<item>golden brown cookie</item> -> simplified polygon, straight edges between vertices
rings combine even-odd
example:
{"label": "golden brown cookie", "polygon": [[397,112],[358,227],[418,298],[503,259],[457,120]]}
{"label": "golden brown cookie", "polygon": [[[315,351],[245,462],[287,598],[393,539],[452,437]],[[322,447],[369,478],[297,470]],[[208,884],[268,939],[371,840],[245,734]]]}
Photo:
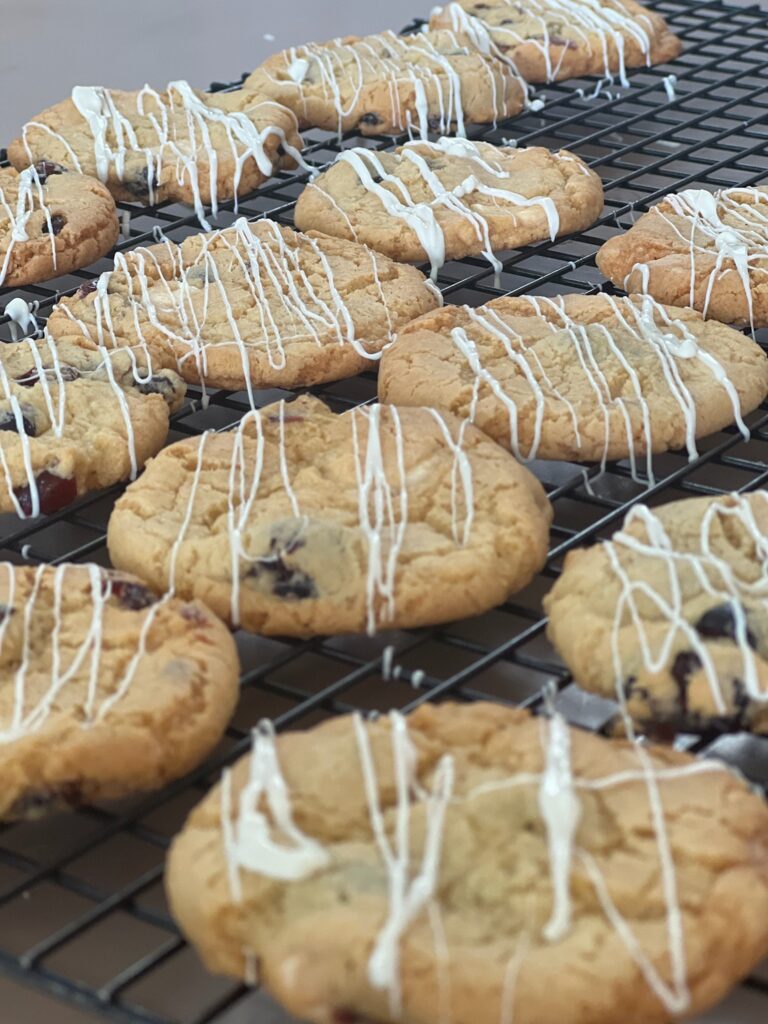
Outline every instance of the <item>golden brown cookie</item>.
{"label": "golden brown cookie", "polygon": [[18,172],[12,168],[0,168],[0,286],[18,286],[44,281],[86,266],[108,253],[118,240],[120,230],[114,200],[102,184],[82,174],[63,172],[63,167],[43,161]]}
{"label": "golden brown cookie", "polygon": [[6,562],[0,564],[0,821],[33,816],[53,808],[110,799],[158,787],[194,768],[219,742],[237,698],[238,660],[234,642],[227,629],[199,602],[188,603],[169,596],[159,599],[135,578],[87,564],[19,568]]}
{"label": "golden brown cookie", "polygon": [[56,338],[86,347],[146,346],[159,363],[177,370],[187,381],[231,389],[308,386],[351,376],[373,367],[384,346],[394,341],[395,332],[415,317],[438,306],[441,297],[418,270],[397,263],[358,244],[320,235],[302,235],[267,219],[251,223],[241,218],[228,230],[190,236],[179,247],[170,242],[117,255],[114,270],[101,276],[99,289],[61,299],[49,317],[49,329]]}
{"label": "golden brown cookie", "polygon": [[609,239],[597,253],[598,268],[614,283],[628,290],[648,292],[659,301],[677,305],[689,305],[711,318],[727,323],[757,327],[768,326],[768,184],[752,187],[735,187],[713,193],[700,189],[690,189],[668,196],[640,218],[627,232]]}
{"label": "golden brown cookie", "polygon": [[577,157],[565,151],[553,152],[543,148],[515,149],[461,139],[442,138],[435,143],[413,142],[388,153],[359,148],[343,149],[332,166],[307,185],[296,206],[295,223],[300,230],[315,229],[331,235],[362,242],[398,261],[430,262],[434,273],[447,260],[482,254],[498,269],[502,267],[493,252],[520,247],[587,228],[597,219],[604,205],[601,179]]}
{"label": "golden brown cookie", "polygon": [[361,38],[351,36],[321,44],[310,44],[288,49],[269,58],[245,81],[244,88],[284,104],[295,112],[302,128],[315,127],[340,132],[355,129],[364,134],[396,134],[410,130],[425,139],[429,132],[465,134],[465,127],[474,123],[489,123],[518,114],[526,103],[526,85],[510,67],[476,45],[472,38],[449,31],[428,32],[403,37],[389,31]]}
{"label": "golden brown cookie", "polygon": [[669,62],[679,56],[682,48],[680,39],[670,31],[662,15],[632,0],[526,0],[525,4],[512,0],[460,0],[434,9],[429,23],[432,29],[448,28],[469,35],[491,52],[510,61],[526,81],[538,83],[595,75],[611,80],[616,77],[622,85],[628,86],[627,69]]}
{"label": "golden brown cookie", "polygon": [[617,298],[606,295],[573,295],[553,297],[502,297],[477,308],[450,305],[423,316],[401,330],[396,343],[384,353],[379,376],[379,399],[399,405],[429,405],[467,418],[522,459],[534,458],[593,461],[646,458],[651,471],[650,454],[685,447],[695,457],[697,439],[729,425],[759,406],[768,393],[768,360],[759,345],[739,332],[688,309],[661,306],[648,296]]}
{"label": "golden brown cookie", "polygon": [[108,546],[114,565],[137,574],[160,593],[169,587],[184,598],[199,597],[226,620],[262,634],[309,635],[419,626],[481,613],[529,582],[546,557],[551,508],[541,485],[528,471],[474,427],[433,410],[364,406],[336,416],[317,398],[303,396],[289,404],[280,402],[249,413],[234,431],[181,441],[165,449],[117,502],[109,523]]}
{"label": "golden brown cookie", "polygon": [[147,459],[161,448],[167,436],[170,413],[180,407],[186,390],[176,372],[151,366],[140,352],[89,351],[66,343],[56,343],[48,334],[39,341],[28,340],[0,346],[0,510],[26,517],[55,512],[86,491],[102,488],[136,475]]}
{"label": "golden brown cookie", "polygon": [[70,98],[48,108],[24,126],[22,134],[7,147],[10,161],[18,170],[40,159],[99,178],[117,200],[151,203],[173,200],[193,205],[203,226],[209,229],[203,207],[210,206],[215,214],[218,203],[250,192],[270,176],[283,153],[295,158],[302,146],[294,115],[280,104],[241,90],[211,94],[192,89],[186,81],[174,81],[161,93],[149,87],[130,92],[99,87],[76,86]]}
{"label": "golden brown cookie", "polygon": [[264,986],[296,1018],[326,1024],[360,1019],[415,1024],[666,1024],[711,1006],[768,951],[768,810],[763,799],[724,766],[664,748],[643,748],[569,729],[560,715],[547,719],[489,703],[424,706],[406,718],[396,713],[369,721],[350,715],[274,739],[266,727],[256,735],[254,747],[201,803],[172,847],[167,880],[173,914],[212,970],[242,978],[253,967]]}
{"label": "golden brown cookie", "polygon": [[644,730],[712,732],[743,730],[768,734],[768,491],[755,494],[686,499],[651,509],[641,505],[630,510],[622,528],[609,541],[567,554],[564,571],[544,602],[550,618],[549,635],[580,686],[621,701]]}

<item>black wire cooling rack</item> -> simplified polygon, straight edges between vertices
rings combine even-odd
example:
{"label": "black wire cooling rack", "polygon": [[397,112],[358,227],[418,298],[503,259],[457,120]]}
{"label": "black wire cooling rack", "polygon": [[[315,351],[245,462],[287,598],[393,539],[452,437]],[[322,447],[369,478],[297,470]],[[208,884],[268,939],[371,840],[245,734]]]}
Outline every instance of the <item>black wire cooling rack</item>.
{"label": "black wire cooling rack", "polygon": [[[0,1024],[119,1022],[126,1024],[235,1024],[281,1020],[281,1012],[262,995],[206,974],[171,922],[162,892],[163,859],[170,839],[224,764],[247,750],[250,728],[263,716],[273,717],[278,728],[310,726],[326,715],[360,709],[410,708],[424,700],[485,698],[535,708],[547,683],[557,685],[559,709],[575,724],[600,730],[614,714],[612,704],[579,692],[545,640],[541,601],[568,550],[610,534],[634,501],[664,502],[681,497],[753,489],[768,483],[768,404],[750,417],[751,441],[730,428],[705,440],[695,462],[675,452],[655,459],[655,482],[633,480],[627,463],[611,464],[603,476],[563,463],[533,463],[534,470],[546,486],[555,509],[550,561],[535,582],[511,602],[479,618],[430,629],[382,634],[377,638],[337,637],[302,642],[237,635],[244,668],[240,707],[214,759],[190,777],[152,795],[120,805],[90,808],[0,830]],[[594,79],[541,87],[546,106],[497,127],[471,132],[475,138],[569,148],[597,170],[606,185],[606,210],[597,224],[579,235],[505,254],[499,280],[480,258],[448,262],[438,282],[448,301],[477,305],[499,294],[593,292],[607,287],[593,261],[598,246],[666,192],[686,187],[748,185],[768,178],[768,9],[689,0],[663,0],[657,5],[684,40],[685,52],[673,65],[633,71],[629,90],[607,90],[590,100]],[[22,563],[92,560],[106,565],[105,527],[119,488],[85,497],[59,513],[31,522],[0,516],[0,558]],[[145,208],[122,203],[127,233],[119,249],[152,242],[157,227],[175,242],[199,229],[192,211],[176,204]],[[768,785],[768,741],[741,734],[709,740],[681,735],[676,743],[735,764],[758,785]],[[174,419],[170,440],[234,423],[248,407],[245,395],[216,391],[203,412],[193,388],[187,405]],[[240,215],[267,216],[287,224],[306,176],[285,171],[240,204]],[[757,1024],[768,1019],[768,969],[748,979],[720,1018],[707,1017],[708,1024]],[[0,290],[0,308],[17,295],[37,304],[41,322],[57,298],[110,266],[107,261],[42,286]],[[375,374],[312,389],[339,411],[375,396]],[[340,142],[326,133],[308,132],[307,159],[319,165],[333,159]],[[342,144],[389,148],[394,140],[350,135]],[[274,390],[257,393],[262,405],[288,394]],[[236,217],[229,203],[216,224],[226,226]],[[0,340],[11,340],[7,318],[0,317]],[[757,337],[768,348],[768,330]]]}

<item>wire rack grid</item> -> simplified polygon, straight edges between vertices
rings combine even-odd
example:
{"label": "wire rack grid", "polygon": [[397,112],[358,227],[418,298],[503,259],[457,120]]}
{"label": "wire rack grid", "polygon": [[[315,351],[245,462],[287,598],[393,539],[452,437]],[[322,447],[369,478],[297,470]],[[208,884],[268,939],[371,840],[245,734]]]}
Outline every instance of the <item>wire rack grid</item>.
{"label": "wire rack grid", "polygon": [[[557,706],[575,725],[601,730],[614,714],[612,704],[579,692],[545,639],[541,601],[568,550],[611,534],[631,504],[757,488],[768,482],[768,408],[767,404],[749,418],[750,441],[731,428],[702,441],[696,461],[674,452],[654,459],[654,482],[633,479],[628,463],[610,464],[604,474],[563,463],[532,463],[556,510],[549,561],[534,583],[508,603],[479,618],[430,629],[386,633],[374,638],[342,636],[295,642],[237,634],[243,668],[240,706],[215,757],[191,776],[149,796],[0,829],[0,1000],[2,1024],[54,1020],[61,1024],[111,1021],[133,1024],[223,1024],[286,1019],[263,995],[205,973],[172,924],[162,891],[163,860],[169,841],[223,766],[248,749],[250,728],[265,715],[279,727],[306,727],[335,712],[412,707],[428,699],[486,699],[537,708],[546,684],[557,686]],[[543,86],[545,106],[492,128],[472,129],[472,137],[570,149],[599,172],[607,189],[605,213],[589,231],[504,254],[500,277],[481,258],[448,262],[437,282],[448,301],[477,305],[501,294],[610,290],[595,267],[596,248],[667,192],[689,186],[718,187],[753,184],[768,176],[768,10],[755,6],[734,8],[718,0],[662,0],[656,5],[684,41],[685,52],[673,65],[632,71],[630,90],[607,89],[593,98],[594,79]],[[86,561],[108,564],[104,529],[120,487],[82,498],[59,513],[31,522],[0,516],[0,558],[19,563]],[[193,211],[173,203],[147,208],[121,203],[127,230],[118,249],[151,243],[158,228],[176,242],[199,229]],[[768,741],[745,735],[718,737],[678,736],[678,745],[733,763],[758,785],[768,785]],[[205,410],[193,388],[186,406],[175,416],[169,441],[234,423],[248,408],[246,395],[214,391]],[[239,214],[291,223],[293,206],[307,178],[303,173],[282,172],[239,204]],[[17,295],[36,305],[41,322],[58,298],[109,267],[105,259],[84,271],[26,289],[0,289],[0,308]],[[737,992],[738,1010],[715,1024],[758,1024],[768,1018],[768,970],[760,969]],[[402,140],[307,132],[307,160],[319,166],[333,159],[341,144],[387,149]],[[339,412],[375,396],[375,374],[312,389]],[[274,390],[257,393],[261,405],[289,394]],[[216,224],[225,227],[237,214],[226,204]],[[0,341],[11,341],[8,319],[0,316]],[[768,349],[768,330],[757,338]]]}

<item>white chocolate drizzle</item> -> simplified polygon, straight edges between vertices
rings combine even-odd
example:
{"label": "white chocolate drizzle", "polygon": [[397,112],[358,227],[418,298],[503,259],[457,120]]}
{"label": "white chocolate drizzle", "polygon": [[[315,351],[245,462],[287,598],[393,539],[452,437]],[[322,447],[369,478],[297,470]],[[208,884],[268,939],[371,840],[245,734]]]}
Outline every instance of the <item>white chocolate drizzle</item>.
{"label": "white chocolate drizzle", "polygon": [[[193,204],[201,225],[208,231],[200,169],[206,167],[207,188],[205,193],[214,218],[218,211],[217,174],[219,153],[211,138],[212,127],[223,127],[227,145],[222,154],[233,162],[233,191],[236,209],[240,181],[246,160],[253,159],[262,175],[270,176],[274,168],[272,157],[267,154],[267,143],[276,137],[287,154],[301,162],[301,155],[288,141],[281,126],[268,124],[259,130],[245,111],[224,111],[202,100],[185,80],[169,82],[165,95],[145,84],[135,98],[135,116],[147,122],[152,134],[149,144],[141,143],[130,114],[122,113],[111,90],[96,86],[77,86],[71,91],[72,102],[87,124],[93,139],[93,151],[97,177],[106,184],[113,173],[120,183],[125,179],[126,156],[139,153],[145,161],[147,190],[150,202],[154,201],[155,183],[161,181],[162,166],[171,163],[178,184],[188,183],[193,195]],[[74,168],[82,172],[82,166],[65,137],[40,122],[32,121],[24,126],[23,138],[31,161],[32,151],[27,138],[30,129],[44,130],[65,146]],[[260,101],[254,105],[275,107],[284,115],[284,108],[271,101]]]}
{"label": "white chocolate drizzle", "polygon": [[[37,332],[37,321],[32,308],[29,304],[19,297],[15,297],[5,306],[4,315],[8,316],[11,322],[10,328],[13,342],[18,341],[21,335]],[[38,307],[33,303],[34,309]]]}
{"label": "white chocolate drizzle", "polygon": [[5,252],[0,258],[0,287],[5,280],[9,269],[14,248],[19,244],[30,240],[27,228],[30,218],[37,209],[41,210],[45,217],[54,270],[57,264],[56,237],[53,230],[50,211],[45,201],[44,183],[33,165],[22,170],[17,178],[13,179],[16,192],[15,200],[7,195],[2,187],[2,181],[8,179],[0,174],[0,211],[10,224],[10,231],[7,235]]}
{"label": "white chocolate drizzle", "polygon": [[[700,189],[689,189],[665,196],[664,203],[671,207],[671,215],[663,211],[660,206],[653,207],[647,216],[660,217],[673,232],[677,241],[687,247],[690,258],[689,305],[694,306],[697,279],[702,259],[714,259],[714,265],[709,273],[701,313],[707,317],[715,284],[725,276],[736,275],[747,302],[750,323],[754,333],[753,290],[764,286],[768,280],[768,189],[755,187],[734,187],[713,193]],[[631,270],[640,272],[641,287],[647,291],[649,273],[647,264],[636,263]]]}
{"label": "white chocolate drizzle", "polygon": [[[183,375],[186,363],[193,363],[200,380],[206,384],[209,352],[217,348],[236,348],[251,406],[256,405],[249,353],[263,351],[272,370],[285,369],[293,341],[309,340],[319,348],[329,342],[350,347],[361,357],[374,363],[382,352],[368,349],[358,334],[352,314],[337,284],[332,265],[319,240],[303,235],[286,234],[273,220],[263,220],[252,224],[240,217],[231,227],[203,237],[192,262],[185,262],[183,249],[167,240],[161,257],[146,247],[132,250],[129,257],[116,252],[114,270],[101,275],[92,307],[96,322],[92,327],[77,317],[67,304],[59,307],[91,344],[111,348],[123,345],[114,328],[113,302],[123,318],[131,321],[131,341],[148,353],[160,337]],[[394,341],[395,329],[380,280],[376,253],[366,248],[370,271],[388,323],[384,347]],[[244,288],[249,295],[256,326],[249,329],[233,307],[230,294]],[[214,337],[208,318],[215,304],[217,315],[222,306],[228,331],[222,338]],[[224,281],[220,271],[224,265],[231,277]]]}
{"label": "white chocolate drizzle", "polygon": [[[502,165],[484,157],[478,145],[465,139],[442,138],[435,142],[409,142],[398,153],[399,160],[412,162],[432,194],[428,201],[415,200],[404,181],[395,174],[387,172],[379,155],[372,150],[361,148],[344,149],[337,158],[337,162],[345,162],[353,169],[362,186],[379,200],[389,215],[402,221],[415,233],[429,263],[434,281],[446,258],[445,235],[437,214],[443,209],[466,220],[471,226],[478,240],[478,248],[498,274],[502,269],[502,264],[493,253],[488,220],[478,209],[463,201],[469,195],[490,197],[496,210],[538,206],[546,216],[550,239],[554,241],[560,230],[560,219],[556,205],[550,197],[544,195],[527,197],[502,187],[509,174]],[[464,180],[449,190],[432,169],[424,155],[425,150],[434,155],[456,156],[469,160],[474,167]],[[499,187],[487,184],[478,177],[482,173],[498,179]],[[317,189],[336,207],[335,200],[317,183],[311,183],[308,187]],[[347,224],[356,236],[355,230],[347,218]],[[556,153],[558,159],[566,158]]]}
{"label": "white chocolate drizzle", "polygon": [[[581,447],[579,411],[563,389],[556,386],[547,374],[534,346],[492,307],[464,308],[472,323],[469,328],[454,328],[449,336],[475,377],[468,419],[474,422],[482,390],[490,392],[509,414],[509,446],[520,461],[538,458],[548,398],[563,404],[570,419],[577,447]],[[564,333],[573,348],[579,375],[587,380],[604,423],[604,444],[600,467],[604,469],[612,440],[610,412],[618,409],[622,418],[632,474],[637,479],[637,448],[629,412],[630,407],[641,410],[646,476],[653,482],[653,436],[648,398],[635,367],[603,323],[579,323],[567,314],[564,298],[526,297],[519,299],[531,305],[537,316],[548,319],[554,336]],[[623,298],[600,295],[622,328],[653,357],[662,372],[665,383],[684,420],[686,449],[691,462],[698,454],[696,443],[697,413],[694,398],[681,377],[680,364],[694,360],[711,375],[714,382],[725,391],[732,406],[734,419],[744,438],[750,435],[743,421],[738,393],[720,361],[698,344],[696,337],[683,320],[671,318],[664,308],[647,295]],[[519,405],[484,363],[472,334],[474,327],[488,333],[498,342],[519,372],[515,380],[526,384],[535,404],[533,436],[526,451],[519,441]],[[590,331],[605,342],[627,376],[632,388],[631,397],[613,394],[590,340]]]}

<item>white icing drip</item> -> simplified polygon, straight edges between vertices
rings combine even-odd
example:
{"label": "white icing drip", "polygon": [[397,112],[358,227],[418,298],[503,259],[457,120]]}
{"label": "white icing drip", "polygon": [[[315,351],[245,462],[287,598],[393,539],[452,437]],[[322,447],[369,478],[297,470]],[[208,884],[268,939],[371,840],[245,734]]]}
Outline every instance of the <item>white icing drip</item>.
{"label": "white icing drip", "polygon": [[[709,504],[702,518],[697,550],[677,551],[659,518],[646,506],[636,505],[627,516],[624,525],[605,546],[610,567],[621,586],[611,631],[611,648],[618,697],[623,707],[625,702],[623,683],[626,676],[619,637],[622,629],[630,625],[638,643],[642,666],[650,673],[662,671],[671,659],[673,647],[683,636],[686,648],[699,658],[709,686],[716,712],[723,715],[727,711],[716,667],[704,641],[685,615],[682,571],[692,571],[701,590],[713,599],[713,606],[729,605],[734,619],[734,641],[741,663],[737,676],[742,682],[746,695],[754,702],[768,702],[768,692],[761,689],[755,652],[748,641],[748,629],[744,606],[756,603],[768,607],[768,539],[758,525],[751,505],[745,496],[731,495],[725,500],[715,500]],[[736,519],[736,526],[746,532],[749,543],[753,544],[759,573],[755,580],[744,579],[722,558],[716,555],[711,546],[711,532],[720,517]],[[664,579],[658,590],[649,582],[631,577],[621,561],[623,551],[664,566]],[[627,531],[638,520],[644,525],[645,537],[636,538]],[[653,645],[646,627],[651,620],[654,624]],[[649,601],[653,606],[652,620],[647,611]],[[659,630],[660,622],[667,625],[663,632]],[[763,492],[758,492],[762,499],[768,501]]]}
{"label": "white icing drip", "polygon": [[412,82],[419,135],[424,139],[438,120],[437,130],[442,134],[455,130],[458,135],[465,135],[462,82],[450,58],[457,54],[481,54],[487,58],[486,72],[493,95],[496,115],[503,117],[509,112],[506,101],[497,94],[515,81],[525,95],[527,87],[509,61],[498,62],[499,53],[484,46],[479,34],[466,33],[461,38],[447,31],[448,53],[442,52],[441,41],[431,35],[403,36],[388,31],[349,43],[337,39],[327,44],[310,44],[285,50],[284,60],[286,80],[280,79],[281,87],[294,86],[298,92],[293,102],[306,102],[303,93],[309,81],[321,89],[325,99],[331,101],[338,120],[338,131],[341,136],[345,121],[358,108],[365,86],[373,81],[384,82],[390,98],[392,124],[400,131],[413,130],[411,109],[403,111],[399,91],[404,81]]}
{"label": "white icing drip", "polygon": [[[533,345],[490,307],[464,307],[472,326],[452,329],[450,338],[476,378],[469,413],[470,420],[475,420],[482,387],[487,389],[506,409],[509,419],[510,446],[517,458],[526,461],[539,457],[539,451],[548,396],[563,404],[570,419],[577,445],[581,447],[579,410],[564,392],[548,376]],[[604,423],[604,446],[601,462],[604,467],[612,438],[610,412],[616,408],[622,416],[633,477],[637,477],[635,436],[629,413],[630,406],[641,411],[647,477],[653,482],[652,452],[653,442],[649,402],[637,371],[604,324],[585,325],[570,318],[562,299],[525,297],[520,300],[530,303],[538,316],[546,317],[552,326],[553,337],[564,332],[573,348],[580,371],[592,390]],[[670,318],[662,306],[648,296],[621,298],[601,296],[624,331],[658,363],[669,391],[683,417],[689,460],[697,457],[696,435],[697,417],[694,399],[681,377],[680,364],[688,360],[698,362],[725,392],[732,406],[734,419],[745,439],[750,434],[742,419],[739,395],[721,363],[701,347],[685,321]],[[527,451],[522,450],[519,438],[519,405],[483,362],[471,332],[474,327],[489,333],[501,346],[520,374],[514,379],[527,385],[535,406],[533,435]],[[631,400],[621,394],[614,396],[593,348],[591,337],[603,339],[633,386]]]}
{"label": "white icing drip", "polygon": [[14,249],[17,244],[29,241],[27,226],[36,209],[41,210],[46,221],[54,270],[57,264],[56,237],[53,231],[50,211],[45,201],[44,185],[35,167],[31,166],[22,171],[14,181],[14,185],[17,192],[15,201],[8,198],[0,183],[0,208],[10,225],[10,231],[6,235],[6,245],[5,252],[0,259],[0,287],[5,280],[9,270]]}
{"label": "white icing drip", "polygon": [[[254,732],[248,783],[241,789],[236,816],[232,824],[231,789],[230,771],[225,772],[222,784],[222,822],[228,823],[224,829],[225,846],[231,890],[238,901],[243,897],[239,872],[243,869],[284,881],[306,877],[326,867],[330,859],[328,853],[314,840],[301,831],[295,823],[288,789],[280,769],[271,722],[264,720]],[[280,840],[273,836],[273,823],[280,835]]]}
{"label": "white icing drip", "polygon": [[[700,189],[688,189],[666,196],[664,202],[672,207],[673,216],[684,221],[683,228],[658,206],[653,208],[650,215],[660,217],[673,232],[676,239],[688,248],[690,259],[689,304],[693,306],[695,301],[697,271],[700,267],[699,257],[714,257],[715,265],[709,273],[702,308],[703,316],[708,313],[714,286],[724,275],[736,273],[747,302],[750,322],[754,333],[753,292],[768,276],[768,191],[754,187],[735,187],[713,193]],[[648,264],[637,263],[632,269],[640,271],[643,289],[648,289]]]}
{"label": "white icing drip", "polygon": [[[75,86],[71,95],[73,103],[87,124],[93,139],[93,149],[97,176],[105,183],[113,172],[118,181],[124,181],[126,158],[131,153],[140,153],[146,162],[147,186],[150,203],[154,201],[155,182],[160,181],[163,167],[170,162],[179,185],[188,182],[193,194],[193,204],[201,225],[209,231],[200,179],[201,164],[209,167],[207,196],[214,217],[218,211],[217,172],[219,154],[211,139],[211,129],[215,126],[223,127],[226,138],[226,150],[233,163],[233,189],[236,205],[240,179],[246,161],[252,158],[263,175],[269,176],[273,171],[273,162],[266,150],[266,143],[277,136],[285,152],[302,163],[301,155],[287,142],[283,129],[273,124],[258,130],[246,112],[225,111],[203,101],[185,80],[170,82],[164,95],[145,85],[135,99],[135,114],[148,120],[153,137],[147,145],[140,143],[129,113],[125,114],[120,111],[110,90],[95,86]],[[48,132],[66,147],[78,170],[82,169],[65,138],[48,127]],[[37,122],[29,122],[24,129],[24,141],[31,160],[32,150],[26,138],[29,129],[46,127]],[[181,128],[173,116],[180,112],[184,115]],[[283,108],[266,100],[259,105]]]}
{"label": "white icing drip", "polygon": [[530,941],[526,934],[522,934],[518,940],[515,950],[508,962],[505,971],[501,997],[500,1024],[514,1024],[514,1006],[517,983],[522,966],[529,949]]}
{"label": "white icing drip", "polygon": [[663,77],[663,83],[668,100],[671,103],[676,97],[676,92],[675,87],[678,80],[676,75],[672,74]]}
{"label": "white icing drip", "polygon": [[539,804],[541,815],[547,830],[553,895],[553,905],[550,918],[542,931],[548,942],[556,942],[568,935],[571,925],[570,877],[576,833],[581,817],[581,807],[575,792],[571,760],[569,727],[563,717],[555,712],[547,722],[546,763],[539,791]]}
{"label": "white icing drip", "polygon": [[[499,164],[495,166],[483,157],[477,145],[467,140],[443,138],[434,143],[408,143],[399,151],[400,159],[409,161],[418,169],[420,178],[430,189],[432,197],[428,202],[415,200],[402,179],[386,171],[379,155],[365,148],[354,148],[343,151],[336,159],[350,165],[364,188],[375,195],[389,215],[403,221],[416,235],[430,265],[434,280],[446,257],[445,236],[437,215],[440,208],[464,218],[471,225],[480,245],[480,250],[498,273],[503,267],[493,253],[488,220],[478,209],[462,201],[469,195],[483,195],[492,199],[496,209],[539,206],[545,214],[551,239],[555,240],[560,228],[559,214],[553,200],[547,196],[527,197],[511,191],[485,184],[478,175],[490,175],[502,182],[509,176]],[[448,189],[430,167],[423,151],[461,157],[471,161],[473,169],[458,186]]]}
{"label": "white icing drip", "polygon": [[4,313],[11,321],[11,333],[13,341],[19,340],[19,335],[37,332],[37,320],[29,304],[22,299],[18,297],[13,299],[5,306]]}
{"label": "white icing drip", "polygon": [[[137,248],[128,255],[115,253],[115,270],[101,275],[92,308],[96,319],[94,338],[92,329],[66,306],[60,307],[90,341],[109,348],[121,345],[113,325],[112,302],[117,301],[121,316],[131,318],[135,339],[146,353],[159,335],[175,353],[180,371],[191,360],[203,382],[207,374],[207,353],[214,348],[236,347],[251,405],[255,405],[249,351],[264,351],[272,368],[280,371],[286,366],[292,342],[308,338],[320,347],[330,340],[342,347],[349,344],[359,356],[372,361],[380,359],[381,351],[369,351],[358,336],[350,309],[343,299],[330,262],[317,239],[302,235],[286,239],[277,223],[269,220],[256,221],[260,234],[255,234],[249,221],[239,218],[230,228],[202,237],[200,248],[191,263],[184,264],[183,249],[166,240],[164,256],[170,259],[172,272],[164,271],[159,257],[149,249]],[[246,288],[259,324],[252,332],[243,330],[243,323],[231,303],[232,282],[222,280],[220,269],[225,265],[234,279],[234,291]],[[211,336],[207,313],[216,305],[216,315],[223,306],[228,331],[222,340]],[[390,316],[380,283],[376,253],[366,250],[381,303]],[[394,341],[395,333],[390,319],[386,343]],[[114,296],[120,283],[126,287]]]}

